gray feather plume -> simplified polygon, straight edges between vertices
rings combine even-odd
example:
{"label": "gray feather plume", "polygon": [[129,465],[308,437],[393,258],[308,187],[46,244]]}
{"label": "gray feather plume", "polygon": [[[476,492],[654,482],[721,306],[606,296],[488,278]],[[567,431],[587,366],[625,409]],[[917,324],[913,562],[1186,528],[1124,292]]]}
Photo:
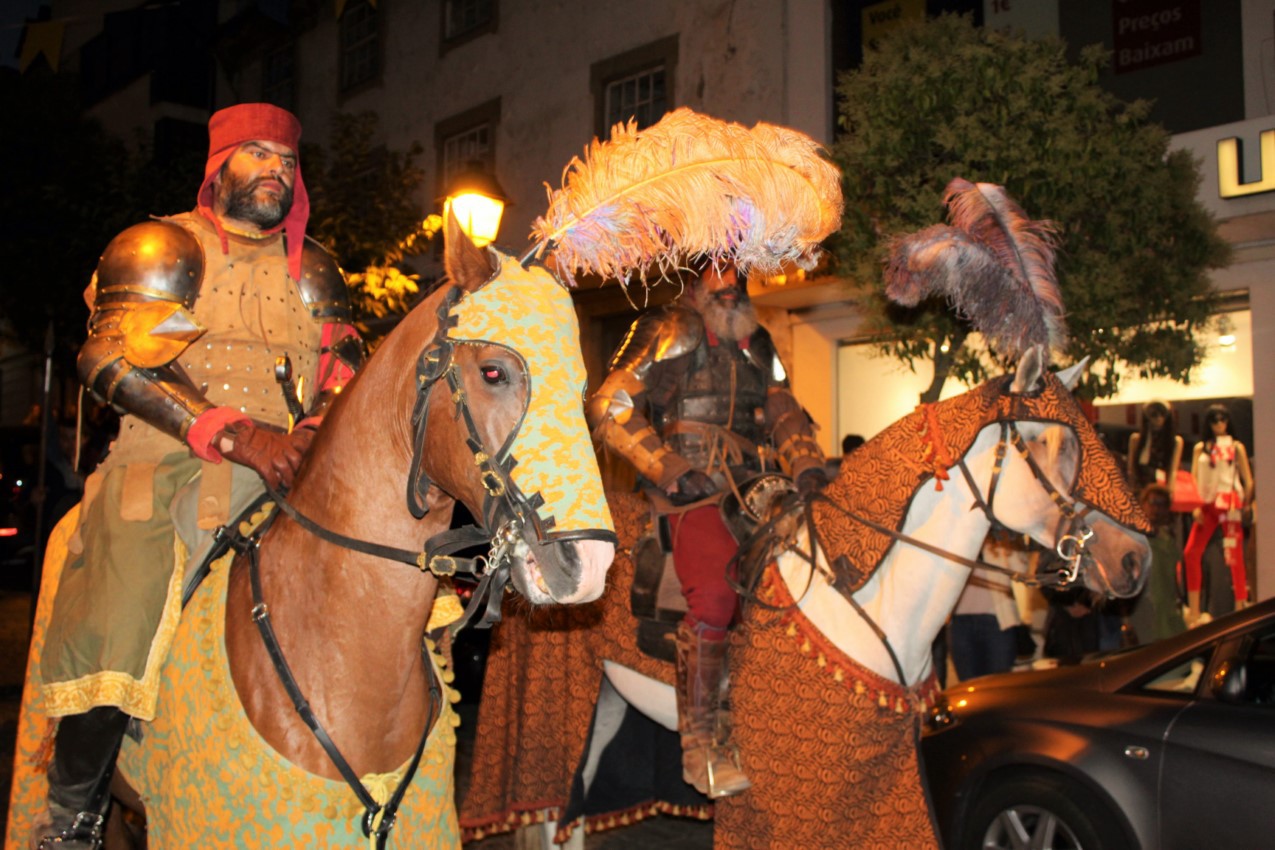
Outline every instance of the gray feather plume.
{"label": "gray feather plume", "polygon": [[1054,268],[1056,229],[1052,222],[1031,220],[999,185],[955,179],[947,187],[944,200],[949,209],[949,225],[936,225],[897,239],[891,245],[885,275],[887,297],[905,306],[913,306],[932,294],[941,294],[984,336],[989,346],[1006,358],[1017,359],[1030,347],[1038,345],[1056,352],[1066,345],[1064,310]]}

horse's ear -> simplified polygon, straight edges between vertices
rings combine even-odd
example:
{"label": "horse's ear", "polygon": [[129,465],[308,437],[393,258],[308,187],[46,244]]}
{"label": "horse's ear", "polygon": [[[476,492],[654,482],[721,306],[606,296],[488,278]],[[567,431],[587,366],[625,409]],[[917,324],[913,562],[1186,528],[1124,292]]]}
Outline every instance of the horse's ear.
{"label": "horse's ear", "polygon": [[1042,347],[1038,345],[1033,345],[1026,350],[1020,359],[1009,392],[1017,394],[1023,394],[1032,391],[1040,380],[1045,368],[1045,359]]}
{"label": "horse's ear", "polygon": [[1057,376],[1061,382],[1069,392],[1074,391],[1089,362],[1089,356],[1085,356],[1082,360],[1071,366],[1058,372]]}
{"label": "horse's ear", "polygon": [[467,292],[475,291],[490,279],[497,270],[493,264],[487,251],[476,246],[464,232],[453,212],[449,210],[444,232],[445,244],[444,258],[446,274],[453,283]]}

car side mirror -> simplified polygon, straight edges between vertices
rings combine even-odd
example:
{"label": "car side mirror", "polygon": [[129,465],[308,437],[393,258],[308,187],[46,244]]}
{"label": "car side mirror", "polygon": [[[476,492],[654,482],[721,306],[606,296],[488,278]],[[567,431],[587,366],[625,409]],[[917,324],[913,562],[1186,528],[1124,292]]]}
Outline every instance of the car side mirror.
{"label": "car side mirror", "polygon": [[1212,678],[1211,689],[1213,696],[1221,702],[1232,703],[1240,703],[1245,701],[1247,690],[1247,681],[1246,668],[1243,664],[1227,661],[1220,666]]}

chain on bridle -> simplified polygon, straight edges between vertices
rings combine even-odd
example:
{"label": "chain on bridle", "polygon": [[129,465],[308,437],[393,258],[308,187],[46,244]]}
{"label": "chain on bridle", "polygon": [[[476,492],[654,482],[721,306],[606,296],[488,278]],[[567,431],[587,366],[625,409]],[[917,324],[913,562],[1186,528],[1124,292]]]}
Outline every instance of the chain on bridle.
{"label": "chain on bridle", "polygon": [[[545,502],[539,493],[526,497],[509,476],[517,461],[509,451],[526,417],[525,407],[504,444],[495,454],[489,450],[477,428],[453,355],[457,344],[448,334],[458,321],[450,310],[464,294],[458,287],[448,291],[438,309],[439,326],[434,338],[418,358],[416,366],[417,395],[411,419],[413,431],[413,453],[406,494],[408,508],[418,520],[429,511],[426,498],[431,482],[423,467],[430,397],[441,380],[447,385],[457,417],[463,421],[467,432],[466,444],[477,467],[485,491],[480,524],[451,529],[430,537],[421,552],[368,542],[332,531],[301,513],[277,493],[273,494],[278,508],[310,533],[344,548],[408,564],[441,577],[465,573],[479,580],[463,616],[449,627],[454,633],[470,622],[485,599],[486,610],[475,625],[481,629],[499,621],[501,600],[510,578],[510,559],[525,527],[531,527],[538,540],[545,540],[553,520],[543,520],[536,511]],[[458,552],[491,543],[486,556],[458,557]]]}
{"label": "chain on bridle", "polygon": [[[517,462],[509,451],[526,417],[525,406],[504,445],[494,454],[488,450],[470,410],[458,368],[452,358],[456,343],[448,333],[458,322],[451,309],[463,295],[457,287],[447,292],[438,310],[439,324],[435,337],[418,358],[416,366],[417,396],[411,419],[413,427],[413,458],[407,486],[407,506],[418,520],[428,512],[426,498],[431,482],[423,468],[430,396],[441,380],[446,382],[457,417],[463,420],[467,431],[466,443],[479,472],[485,492],[480,525],[451,529],[429,538],[421,552],[378,544],[334,532],[301,513],[278,492],[269,493],[276,507],[249,536],[238,532],[237,526],[218,529],[215,552],[232,548],[248,558],[253,607],[252,616],[277,674],[298,713],[365,809],[360,822],[363,833],[375,848],[385,848],[406,790],[410,786],[442,704],[441,690],[434,676],[430,681],[430,716],[418,746],[399,783],[385,804],[378,803],[349,765],[312,710],[286,660],[274,631],[260,581],[259,544],[278,513],[283,512],[308,532],[347,549],[409,564],[440,577],[465,572],[480,580],[462,617],[448,627],[454,633],[470,621],[485,597],[487,607],[477,625],[484,628],[500,620],[500,604],[510,577],[510,559],[525,527],[530,526],[542,541],[554,521],[541,519],[536,510],[545,502],[539,493],[527,498],[509,477]],[[472,558],[456,557],[457,552],[490,542],[489,554]],[[556,539],[573,539],[568,533]]]}
{"label": "chain on bridle", "polygon": [[[791,551],[824,575],[831,587],[847,600],[883,644],[900,682],[907,684],[903,668],[885,632],[853,596],[857,588],[847,577],[853,572],[845,553],[834,559],[830,568],[821,566],[816,555],[821,546],[813,512],[815,501],[825,502],[852,520],[893,539],[970,568],[998,572],[1027,586],[1065,587],[1078,580],[1083,568],[1086,545],[1093,533],[1083,520],[1092,509],[1059,490],[1032,455],[1014,421],[1000,420],[1001,434],[995,450],[993,470],[986,498],[981,495],[979,488],[962,455],[956,462],[974,497],[976,505],[994,525],[1000,525],[993,511],[993,503],[1009,446],[1013,446],[1028,465],[1035,479],[1059,508],[1060,516],[1055,529],[1055,551],[1066,565],[1048,576],[1025,576],[1013,570],[980,560],[967,558],[878,523],[834,502],[821,492],[802,500],[795,495],[746,541],[728,566],[728,580],[737,592],[752,603],[775,611],[788,607],[771,605],[758,597],[757,586],[763,571],[759,568],[782,551]],[[803,523],[807,530],[812,549],[809,553],[800,551],[795,545],[798,528]],[[739,580],[740,571],[750,573],[747,580]],[[744,560],[751,562],[752,569],[741,569]],[[794,595],[794,605],[800,604],[801,595]]]}
{"label": "chain on bridle", "polygon": [[1085,522],[1085,517],[1093,508],[1076,501],[1071,495],[1060,492],[1031,453],[1015,422],[1002,419],[1000,438],[995,450],[993,470],[986,499],[983,498],[962,456],[958,465],[976,501],[976,505],[994,525],[1001,525],[994,514],[993,505],[1008,448],[1011,444],[1027,464],[1035,479],[1059,509],[1060,515],[1056,525],[1054,551],[1065,564],[1050,577],[1028,577],[1003,567],[981,561],[975,561],[976,568],[1007,574],[1013,580],[1028,586],[1047,586],[1064,587],[1077,581],[1082,570],[1087,543],[1094,533]]}

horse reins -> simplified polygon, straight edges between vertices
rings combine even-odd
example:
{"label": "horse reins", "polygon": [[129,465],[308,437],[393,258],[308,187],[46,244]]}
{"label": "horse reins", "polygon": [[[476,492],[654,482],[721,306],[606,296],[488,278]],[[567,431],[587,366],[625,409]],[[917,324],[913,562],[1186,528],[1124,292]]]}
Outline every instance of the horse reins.
{"label": "horse reins", "polygon": [[[1000,524],[994,514],[993,505],[1008,446],[1012,445],[1027,463],[1037,481],[1060,509],[1060,517],[1055,529],[1055,551],[1067,564],[1048,577],[1028,577],[1008,568],[978,559],[967,558],[878,523],[834,502],[821,493],[815,494],[810,501],[823,501],[850,519],[888,537],[969,568],[999,573],[1028,587],[1051,587],[1071,584],[1078,579],[1086,543],[1093,533],[1082,521],[1092,508],[1084,505],[1078,510],[1076,501],[1057,489],[1031,454],[1021,434],[1013,422],[1001,421],[1001,439],[997,445],[988,495],[984,498],[963,456],[956,462],[973,495],[977,507],[995,524]],[[807,519],[810,528],[814,530],[813,517]],[[833,561],[848,560],[844,554]]]}
{"label": "horse reins", "polygon": [[[354,772],[312,710],[288,664],[271,623],[260,580],[259,545],[263,535],[281,512],[310,534],[352,551],[405,563],[441,577],[470,572],[480,580],[461,618],[448,627],[454,633],[467,624],[486,598],[486,609],[477,627],[486,627],[500,620],[500,604],[510,576],[509,558],[523,528],[529,523],[542,541],[553,522],[540,519],[536,509],[544,503],[539,493],[527,498],[509,477],[517,461],[508,451],[525,418],[525,408],[496,459],[488,452],[470,410],[458,370],[451,357],[455,344],[447,334],[458,322],[450,310],[462,295],[455,287],[447,292],[438,310],[439,325],[434,340],[419,356],[416,367],[417,397],[412,414],[413,454],[406,495],[410,512],[419,520],[429,511],[425,499],[431,482],[422,467],[431,391],[445,377],[457,415],[467,426],[467,442],[485,489],[482,525],[450,529],[428,539],[422,553],[376,543],[334,532],[300,512],[279,493],[267,488],[276,508],[248,537],[224,526],[217,531],[217,548],[232,548],[248,557],[253,606],[251,614],[280,680],[299,715],[365,809],[361,824],[364,835],[380,850],[384,849],[400,804],[415,775],[442,702],[440,688],[431,664],[427,722],[420,742],[397,788],[384,805],[378,803]],[[459,558],[455,552],[490,542],[488,557]],[[582,536],[567,534],[554,539],[567,540]],[[495,525],[494,536],[484,530]]]}
{"label": "horse reins", "polygon": [[[506,449],[513,442],[525,418],[525,409],[511,430],[506,446],[494,455],[488,451],[470,409],[458,369],[452,358],[456,343],[447,334],[458,322],[450,310],[463,295],[457,287],[448,291],[438,309],[438,329],[434,339],[419,356],[416,366],[417,395],[411,418],[413,429],[413,454],[407,482],[407,506],[417,520],[429,511],[426,498],[431,482],[423,467],[430,396],[441,379],[446,381],[455,410],[467,430],[466,444],[479,470],[485,492],[481,523],[443,531],[427,540],[421,552],[375,543],[332,531],[302,513],[279,494],[272,492],[279,509],[306,531],[343,548],[410,565],[440,577],[466,573],[479,580],[461,618],[448,626],[454,634],[469,623],[485,601],[485,609],[475,626],[483,629],[500,620],[501,599],[510,579],[509,558],[524,527],[530,525],[542,541],[552,527],[552,519],[543,521],[536,510],[545,503],[539,492],[527,498],[509,476],[517,461]],[[472,558],[456,557],[457,552],[492,542],[488,555]],[[572,534],[560,534],[554,541],[573,540]]]}
{"label": "horse reins", "polygon": [[[1000,573],[1029,587],[1065,586],[1077,580],[1086,542],[1093,533],[1082,521],[1091,508],[1083,505],[1078,511],[1076,501],[1056,488],[1032,455],[1016,425],[1012,421],[1001,420],[1001,435],[995,450],[992,476],[985,499],[962,455],[956,462],[975,499],[975,505],[995,524],[1000,524],[993,513],[993,504],[1008,448],[1011,444],[1027,463],[1037,481],[1060,509],[1060,518],[1055,530],[1055,551],[1067,564],[1048,578],[1023,576],[1016,571],[980,560],[967,558],[878,523],[836,503],[822,493],[816,493],[760,526],[752,537],[759,540],[774,531],[777,525],[801,511],[812,542],[812,554],[793,550],[815,569],[819,569],[817,553],[821,547],[812,509],[815,501],[825,502],[850,519],[880,534],[969,568]],[[850,604],[881,642],[889,657],[901,684],[908,687],[902,666],[885,632],[853,596],[854,590],[844,578],[850,573],[849,559],[844,553],[836,557],[825,576],[830,585]],[[757,598],[754,589],[735,585],[737,591],[756,604],[775,610],[780,609]]]}

